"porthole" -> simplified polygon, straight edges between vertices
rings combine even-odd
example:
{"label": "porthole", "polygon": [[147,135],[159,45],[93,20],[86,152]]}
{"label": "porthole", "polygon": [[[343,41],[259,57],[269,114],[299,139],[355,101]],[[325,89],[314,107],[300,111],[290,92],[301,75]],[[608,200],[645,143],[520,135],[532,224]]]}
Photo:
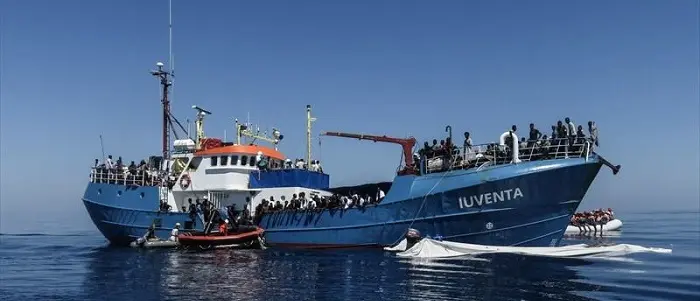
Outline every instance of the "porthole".
{"label": "porthole", "polygon": [[117,196],[121,196],[122,195],[122,191],[117,191]]}
{"label": "porthole", "polygon": [[102,190],[100,189],[98,189],[97,192],[98,195],[101,195],[102,194]]}
{"label": "porthole", "polygon": [[140,193],[140,197],[142,200],[145,196],[145,193],[143,192]]}

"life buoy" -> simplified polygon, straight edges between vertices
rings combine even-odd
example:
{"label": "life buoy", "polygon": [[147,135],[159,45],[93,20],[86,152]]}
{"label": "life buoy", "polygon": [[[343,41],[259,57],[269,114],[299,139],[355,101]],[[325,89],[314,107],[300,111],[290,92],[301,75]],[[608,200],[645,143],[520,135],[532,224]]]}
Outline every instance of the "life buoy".
{"label": "life buoy", "polygon": [[190,178],[188,174],[184,174],[181,178],[179,183],[181,188],[183,189],[187,189],[191,183],[191,182]]}

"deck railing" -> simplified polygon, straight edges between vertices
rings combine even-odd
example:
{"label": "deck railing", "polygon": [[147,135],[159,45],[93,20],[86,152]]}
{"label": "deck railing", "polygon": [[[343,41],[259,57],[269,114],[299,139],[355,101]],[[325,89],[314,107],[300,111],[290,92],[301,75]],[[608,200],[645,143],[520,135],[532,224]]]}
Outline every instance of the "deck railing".
{"label": "deck railing", "polygon": [[145,170],[135,170],[130,171],[126,168],[118,169],[116,168],[110,169],[99,167],[91,167],[90,181],[94,183],[103,183],[134,186],[158,186],[161,184],[160,177],[157,172]]}
{"label": "deck railing", "polygon": [[[465,149],[464,147],[455,147],[450,154],[444,154],[421,160],[423,161],[425,173],[434,173],[448,170],[476,168],[480,169],[486,166],[508,164],[514,161],[513,153],[513,148],[508,146],[502,146],[497,143],[474,145]],[[591,144],[588,139],[574,138],[562,138],[560,139],[552,139],[522,142],[519,142],[518,153],[518,159],[523,162],[542,160],[576,158],[584,158],[588,159],[592,150]]]}

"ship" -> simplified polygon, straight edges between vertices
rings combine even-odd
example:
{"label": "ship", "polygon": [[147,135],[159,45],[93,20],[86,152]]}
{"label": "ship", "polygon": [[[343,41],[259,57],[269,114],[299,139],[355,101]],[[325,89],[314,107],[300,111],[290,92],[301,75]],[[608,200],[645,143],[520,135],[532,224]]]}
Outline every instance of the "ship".
{"label": "ship", "polygon": [[[261,241],[268,247],[321,248],[387,247],[398,243],[411,228],[425,236],[463,243],[510,246],[558,246],[573,215],[602,167],[607,165],[616,175],[620,169],[598,154],[589,140],[537,143],[530,147],[520,147],[516,133],[508,130],[498,138],[499,142],[452,149],[449,153],[431,157],[416,152],[416,139],[340,132],[322,132],[325,136],[395,144],[401,147],[402,164],[392,181],[347,187],[330,187],[330,175],[318,168],[311,168],[312,117],[310,104],[306,108],[306,165],[290,166],[290,161],[279,148],[284,136],[275,128],[270,136],[249,124],[235,121],[236,138],[230,142],[205,136],[203,119],[212,113],[195,105],[195,138],[170,112],[169,90],[171,73],[160,62],[151,74],[159,79],[162,90],[162,153],[150,157],[137,167],[94,165],[82,201],[95,226],[110,243],[125,246],[142,236],[150,226],[158,237],[167,237],[176,224],[182,225],[181,231],[202,232],[209,222],[201,212],[190,213],[189,206],[204,199],[222,212],[245,212],[250,221],[263,230]],[[298,196],[316,200],[336,198],[340,196],[375,196],[373,202],[343,204],[339,206],[259,209],[269,201],[287,202]],[[174,124],[178,125],[182,133],[178,136]]]}

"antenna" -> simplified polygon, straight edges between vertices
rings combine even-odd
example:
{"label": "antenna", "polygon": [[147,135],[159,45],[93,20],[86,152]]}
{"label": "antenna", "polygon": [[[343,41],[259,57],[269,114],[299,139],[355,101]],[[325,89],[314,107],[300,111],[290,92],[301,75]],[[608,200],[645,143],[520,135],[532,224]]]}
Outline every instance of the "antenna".
{"label": "antenna", "polygon": [[102,151],[103,161],[102,160],[103,164],[106,160],[106,158],[104,148],[103,140],[102,135],[99,135],[101,148]]}
{"label": "antenna", "polygon": [[[169,26],[168,24],[169,30],[169,66],[171,78],[171,82],[175,83],[174,82],[174,58],[172,52],[172,0],[169,0],[169,6],[168,4],[169,12]],[[174,87],[171,87],[170,97],[171,101],[172,101],[174,94]]]}
{"label": "antenna", "polygon": [[307,163],[307,168],[310,166],[311,160],[312,145],[311,144],[312,137],[311,136],[312,126],[312,122],[316,121],[316,118],[312,117],[311,112],[311,105],[307,105],[306,107],[307,115],[307,152],[307,160],[306,165]]}
{"label": "antenna", "polygon": [[170,104],[168,95],[169,93],[169,88],[172,84],[170,79],[171,73],[163,69],[163,63],[157,61],[157,70],[152,70],[150,73],[154,76],[158,77],[160,81],[162,88],[162,100],[161,100],[163,107],[162,145],[163,158],[165,160],[169,159],[170,147],[170,128],[169,126],[171,121],[170,118]]}

